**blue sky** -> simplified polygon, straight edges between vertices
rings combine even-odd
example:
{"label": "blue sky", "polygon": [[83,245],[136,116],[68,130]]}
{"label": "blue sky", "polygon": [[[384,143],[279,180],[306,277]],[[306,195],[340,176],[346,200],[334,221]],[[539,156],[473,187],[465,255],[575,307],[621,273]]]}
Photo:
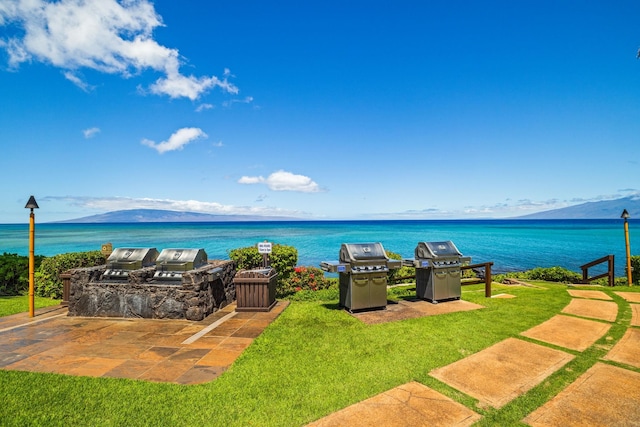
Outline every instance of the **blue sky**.
{"label": "blue sky", "polygon": [[0,223],[28,222],[25,204],[31,194],[39,201],[38,222],[63,220],[123,209],[152,208],[223,214],[278,215],[312,219],[391,219],[496,218],[516,216],[585,202],[628,196],[640,192],[640,60],[635,58],[640,45],[640,4],[636,1],[304,1],[194,1],[35,0],[0,0],[0,86],[3,107],[0,116],[1,171],[4,182],[0,199]]}

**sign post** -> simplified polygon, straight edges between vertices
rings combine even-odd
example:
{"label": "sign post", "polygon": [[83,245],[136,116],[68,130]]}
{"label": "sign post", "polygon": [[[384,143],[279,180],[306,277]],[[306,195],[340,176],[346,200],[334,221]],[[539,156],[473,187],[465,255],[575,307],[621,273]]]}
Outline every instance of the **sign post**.
{"label": "sign post", "polygon": [[259,242],[258,245],[258,252],[263,255],[263,265],[265,268],[269,267],[269,255],[271,254],[272,250],[272,243],[265,240],[264,242]]}

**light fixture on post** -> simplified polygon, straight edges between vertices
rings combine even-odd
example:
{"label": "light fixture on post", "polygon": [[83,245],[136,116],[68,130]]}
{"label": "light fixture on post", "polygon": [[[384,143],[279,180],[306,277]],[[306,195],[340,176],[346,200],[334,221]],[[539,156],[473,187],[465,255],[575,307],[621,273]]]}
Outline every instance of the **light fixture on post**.
{"label": "light fixture on post", "polygon": [[629,233],[628,220],[630,216],[627,210],[625,208],[621,214],[621,218],[624,219],[624,227],[626,250],[626,266],[627,272],[628,286],[632,286],[632,276],[631,261],[630,252]]}
{"label": "light fixture on post", "polygon": [[25,207],[26,208],[30,209],[29,238],[29,317],[34,317],[35,308],[34,297],[34,281],[35,259],[34,251],[35,243],[34,245],[35,235],[35,218],[34,209],[40,208],[39,207],[33,195],[29,199]]}

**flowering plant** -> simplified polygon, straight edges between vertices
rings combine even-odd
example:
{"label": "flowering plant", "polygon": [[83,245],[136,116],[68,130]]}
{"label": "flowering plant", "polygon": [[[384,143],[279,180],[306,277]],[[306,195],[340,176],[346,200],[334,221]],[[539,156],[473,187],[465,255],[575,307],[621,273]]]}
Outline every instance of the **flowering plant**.
{"label": "flowering plant", "polygon": [[295,267],[289,278],[286,291],[290,293],[298,292],[302,290],[310,290],[315,291],[321,289],[326,289],[330,286],[330,282],[326,279],[322,270],[316,267],[306,266],[298,266],[300,267]]}

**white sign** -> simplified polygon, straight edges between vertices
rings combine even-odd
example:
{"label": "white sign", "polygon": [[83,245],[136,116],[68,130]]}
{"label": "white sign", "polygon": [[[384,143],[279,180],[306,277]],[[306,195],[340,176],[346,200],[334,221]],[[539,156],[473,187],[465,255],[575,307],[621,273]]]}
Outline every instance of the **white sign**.
{"label": "white sign", "polygon": [[272,243],[270,242],[262,242],[258,243],[258,252],[261,254],[270,254],[272,251]]}

